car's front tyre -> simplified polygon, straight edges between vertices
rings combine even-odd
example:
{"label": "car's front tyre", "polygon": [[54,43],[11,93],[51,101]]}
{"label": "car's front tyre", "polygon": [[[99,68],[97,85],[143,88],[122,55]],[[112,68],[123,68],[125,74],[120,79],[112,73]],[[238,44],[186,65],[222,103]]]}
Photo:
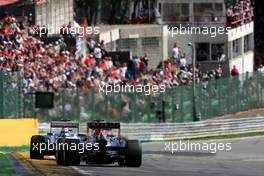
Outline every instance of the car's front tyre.
{"label": "car's front tyre", "polygon": [[64,143],[61,143],[61,139],[58,139],[57,141],[55,157],[56,157],[56,163],[59,165],[63,165],[63,151],[60,146],[60,145]]}
{"label": "car's front tyre", "polygon": [[76,150],[70,150],[72,149],[66,150],[64,150],[64,164],[67,165],[76,166],[80,165],[80,154],[78,148],[79,143],[79,139],[65,139],[65,144],[66,142],[69,146],[72,145],[76,145]]}

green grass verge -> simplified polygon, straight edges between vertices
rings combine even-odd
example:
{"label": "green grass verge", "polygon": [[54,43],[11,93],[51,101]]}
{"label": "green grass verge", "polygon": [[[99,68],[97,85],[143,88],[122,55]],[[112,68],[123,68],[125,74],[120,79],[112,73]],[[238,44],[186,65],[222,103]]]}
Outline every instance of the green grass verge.
{"label": "green grass verge", "polygon": [[6,154],[0,153],[0,167],[1,167],[0,171],[0,175],[11,176],[18,176],[18,175],[13,167],[12,162],[9,157],[8,154]]}
{"label": "green grass verge", "polygon": [[14,147],[4,146],[0,146],[0,153],[1,151],[4,152],[25,152],[29,151],[29,146],[28,145],[24,145],[22,146]]}

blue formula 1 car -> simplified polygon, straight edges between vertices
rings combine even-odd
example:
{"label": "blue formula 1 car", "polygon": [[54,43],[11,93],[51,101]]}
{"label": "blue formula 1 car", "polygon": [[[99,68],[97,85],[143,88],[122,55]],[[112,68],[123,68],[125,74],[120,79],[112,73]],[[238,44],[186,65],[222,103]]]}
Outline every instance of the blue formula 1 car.
{"label": "blue formula 1 car", "polygon": [[117,162],[120,166],[137,167],[141,167],[142,158],[142,154],[141,143],[137,140],[129,140],[125,138],[120,135],[120,123],[106,123],[98,121],[94,121],[96,122],[87,123],[87,134],[88,138],[87,141],[93,143],[98,143],[99,150],[91,150],[86,153],[83,158],[87,163],[100,163],[104,164]]}

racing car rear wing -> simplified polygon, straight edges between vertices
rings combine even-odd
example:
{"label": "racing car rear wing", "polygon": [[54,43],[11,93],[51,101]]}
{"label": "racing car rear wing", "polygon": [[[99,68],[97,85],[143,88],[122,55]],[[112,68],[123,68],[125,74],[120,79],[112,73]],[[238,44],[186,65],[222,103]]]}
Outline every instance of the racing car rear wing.
{"label": "racing car rear wing", "polygon": [[120,129],[120,123],[116,123],[102,122],[88,122],[87,124],[87,128],[93,129],[100,128],[116,129]]}
{"label": "racing car rear wing", "polygon": [[93,122],[88,122],[87,125],[86,133],[88,142],[90,141],[89,132],[90,134],[89,130],[90,131],[89,129],[93,129],[92,130],[100,128],[111,129],[117,129],[117,138],[120,139],[120,123],[111,123],[107,122],[109,123],[105,122],[95,121]]}
{"label": "racing car rear wing", "polygon": [[79,128],[79,124],[78,122],[68,121],[52,121],[50,125],[51,128]]}

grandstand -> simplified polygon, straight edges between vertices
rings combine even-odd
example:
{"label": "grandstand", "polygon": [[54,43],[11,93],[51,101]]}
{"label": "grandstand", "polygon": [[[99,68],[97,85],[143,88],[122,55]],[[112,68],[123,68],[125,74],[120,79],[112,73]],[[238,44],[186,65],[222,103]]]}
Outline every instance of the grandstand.
{"label": "grandstand", "polygon": [[[118,9],[116,13],[115,32],[106,26],[112,21],[108,19],[111,13],[109,5],[107,1],[98,0],[98,7],[96,23],[91,25],[101,26],[99,27],[105,34],[96,38],[105,38],[105,44],[108,50],[116,50],[129,51],[133,54],[139,56],[144,54],[140,48],[147,49],[148,54],[153,58],[150,62],[151,67],[155,67],[159,61],[167,59],[167,56],[171,56],[171,49],[176,41],[186,54],[187,63],[191,63],[191,55],[190,48],[186,45],[190,42],[194,43],[195,53],[203,71],[213,70],[220,63],[223,68],[223,75],[228,76],[235,64],[240,73],[252,72],[254,69],[254,55],[253,51],[254,45],[254,19],[253,2],[249,0],[229,1],[219,0],[215,1],[205,0],[195,1],[189,0],[183,1],[171,0],[144,1],[134,4],[134,1],[129,1],[130,5],[121,4],[122,9]],[[70,23],[72,27],[77,25],[76,20],[82,26],[85,14],[81,13],[78,4],[71,0],[63,1],[57,1],[51,0],[48,4],[46,0],[40,3],[36,3],[34,7],[35,11],[33,14],[35,20],[35,24],[41,26],[49,26],[52,28],[57,28]],[[228,27],[228,33],[223,34],[215,33],[212,38],[212,33],[203,34],[170,35],[164,29],[158,28],[161,24],[165,29],[167,24],[169,29],[180,26],[187,27],[206,27],[211,28]],[[152,24],[147,31],[143,29],[145,24]],[[117,20],[120,15],[124,18],[123,22]],[[95,20],[87,18],[90,24]],[[123,24],[134,24],[132,30],[130,25]],[[117,31],[121,35],[116,35]],[[160,51],[156,50],[160,47]],[[124,7],[131,7],[126,9]]]}

